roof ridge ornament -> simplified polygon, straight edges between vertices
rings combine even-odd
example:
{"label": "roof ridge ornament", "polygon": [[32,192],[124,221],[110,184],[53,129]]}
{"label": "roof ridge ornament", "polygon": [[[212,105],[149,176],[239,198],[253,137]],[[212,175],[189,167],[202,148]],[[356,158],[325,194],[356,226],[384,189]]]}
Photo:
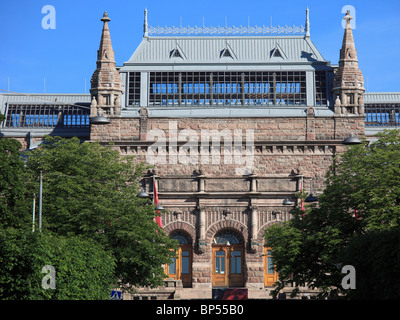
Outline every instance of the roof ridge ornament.
{"label": "roof ridge ornament", "polygon": [[252,27],[248,26],[243,26],[235,27],[237,26],[227,27],[229,26],[221,27],[220,26],[214,27],[208,27],[204,26],[200,27],[196,26],[192,27],[189,26],[185,27],[176,27],[174,26],[170,27],[166,26],[164,27],[156,26],[158,27],[149,26],[144,30],[147,31],[147,35],[170,36],[182,35],[189,36],[202,36],[206,35],[213,36],[229,35],[232,36],[253,35],[257,36],[278,34],[281,35],[287,35],[304,34],[305,30],[304,26],[286,26],[283,27],[279,26],[275,27],[271,26],[256,26]]}
{"label": "roof ridge ornament", "polygon": [[144,35],[142,36],[147,37],[148,37],[148,29],[147,14],[147,8],[145,8],[144,13],[144,22],[143,29]]}
{"label": "roof ridge ornament", "polygon": [[310,29],[309,14],[309,9],[307,6],[306,13],[306,17],[305,32],[305,37],[310,37]]}

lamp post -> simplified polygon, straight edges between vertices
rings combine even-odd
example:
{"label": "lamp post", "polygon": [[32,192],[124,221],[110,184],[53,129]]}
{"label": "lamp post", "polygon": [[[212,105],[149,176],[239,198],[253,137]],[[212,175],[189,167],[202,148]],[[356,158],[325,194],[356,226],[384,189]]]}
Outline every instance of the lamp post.
{"label": "lamp post", "polygon": [[98,115],[92,118],[90,118],[90,124],[94,124],[99,125],[109,124],[110,122],[110,120],[106,117],[104,116],[99,112],[98,111]]}
{"label": "lamp post", "polygon": [[343,142],[344,145],[355,145],[360,144],[362,143],[360,139],[353,134],[355,133],[351,133],[349,137],[346,138]]}
{"label": "lamp post", "polygon": [[39,222],[38,224],[39,232],[41,232],[42,222],[42,200],[43,182],[43,174],[41,170],[40,172],[40,176],[39,193]]}
{"label": "lamp post", "polygon": [[289,199],[291,198],[287,198],[283,201],[283,205],[288,206],[294,205],[293,204],[293,202]]}

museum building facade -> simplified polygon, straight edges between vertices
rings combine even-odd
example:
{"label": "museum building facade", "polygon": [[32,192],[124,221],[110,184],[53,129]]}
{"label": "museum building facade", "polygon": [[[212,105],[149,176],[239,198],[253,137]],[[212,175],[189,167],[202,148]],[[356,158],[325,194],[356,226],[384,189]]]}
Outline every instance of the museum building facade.
{"label": "museum building facade", "polygon": [[176,28],[148,27],[146,10],[144,20],[143,39],[129,60],[121,66],[116,66],[107,13],[101,18],[103,26],[95,70],[91,80],[90,95],[65,95],[60,98],[67,102],[61,106],[52,95],[39,95],[35,103],[23,96],[1,95],[2,111],[7,117],[2,126],[2,135],[20,139],[26,148],[35,147],[46,133],[64,136],[78,136],[84,140],[110,144],[123,155],[135,155],[138,161],[145,161],[155,166],[141,179],[142,189],[152,198],[156,187],[160,203],[165,209],[162,214],[162,228],[180,243],[177,255],[165,269],[169,281],[166,289],[152,290],[142,289],[130,298],[146,295],[160,297],[167,291],[169,298],[210,298],[212,288],[248,288],[249,298],[270,297],[269,292],[279,276],[275,270],[270,250],[265,244],[263,234],[270,225],[291,220],[291,211],[297,204],[296,196],[300,190],[316,196],[324,189],[325,175],[335,155],[346,150],[344,140],[350,136],[365,138],[366,114],[364,80],[360,70],[350,22],[352,18],[349,12],[345,15],[346,25],[337,66],[325,60],[311,39],[308,8],[304,27]]}

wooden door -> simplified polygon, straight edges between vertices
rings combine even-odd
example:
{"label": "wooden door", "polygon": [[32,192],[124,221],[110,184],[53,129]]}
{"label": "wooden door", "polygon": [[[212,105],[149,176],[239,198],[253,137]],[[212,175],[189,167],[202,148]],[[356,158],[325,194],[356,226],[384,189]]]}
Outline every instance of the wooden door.
{"label": "wooden door", "polygon": [[264,285],[267,286],[273,286],[276,281],[277,281],[279,277],[277,271],[275,271],[275,267],[271,252],[271,248],[265,247],[264,248]]}
{"label": "wooden door", "polygon": [[229,266],[230,270],[229,275],[229,286],[232,287],[242,287],[244,284],[243,260],[243,255],[244,253],[243,246],[241,245],[239,246],[232,246],[230,249],[229,254],[230,252]]}
{"label": "wooden door", "polygon": [[178,280],[182,280],[182,285],[185,287],[191,287],[192,283],[192,245],[180,245],[178,251],[177,249],[176,257],[172,258],[170,264],[166,265],[166,273],[168,277],[174,279]]}
{"label": "wooden door", "polygon": [[243,258],[243,245],[234,245],[230,246],[226,245],[213,245],[212,250],[212,283],[213,287],[240,287],[244,285]]}

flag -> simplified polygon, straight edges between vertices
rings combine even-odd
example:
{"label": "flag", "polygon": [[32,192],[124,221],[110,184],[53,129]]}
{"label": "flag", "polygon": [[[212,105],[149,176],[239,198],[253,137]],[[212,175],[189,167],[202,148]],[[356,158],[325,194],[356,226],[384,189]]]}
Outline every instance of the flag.
{"label": "flag", "polygon": [[[158,206],[159,202],[157,191],[155,178],[153,176],[153,201],[155,206]],[[162,228],[162,221],[160,215],[160,211],[157,211],[157,214],[155,218],[155,222]]]}
{"label": "flag", "polygon": [[[301,185],[300,187],[301,191],[301,195],[303,195],[303,175],[301,178]],[[305,211],[304,203],[304,199],[302,197],[301,202],[301,210],[304,211]],[[303,216],[305,215],[304,213]]]}

